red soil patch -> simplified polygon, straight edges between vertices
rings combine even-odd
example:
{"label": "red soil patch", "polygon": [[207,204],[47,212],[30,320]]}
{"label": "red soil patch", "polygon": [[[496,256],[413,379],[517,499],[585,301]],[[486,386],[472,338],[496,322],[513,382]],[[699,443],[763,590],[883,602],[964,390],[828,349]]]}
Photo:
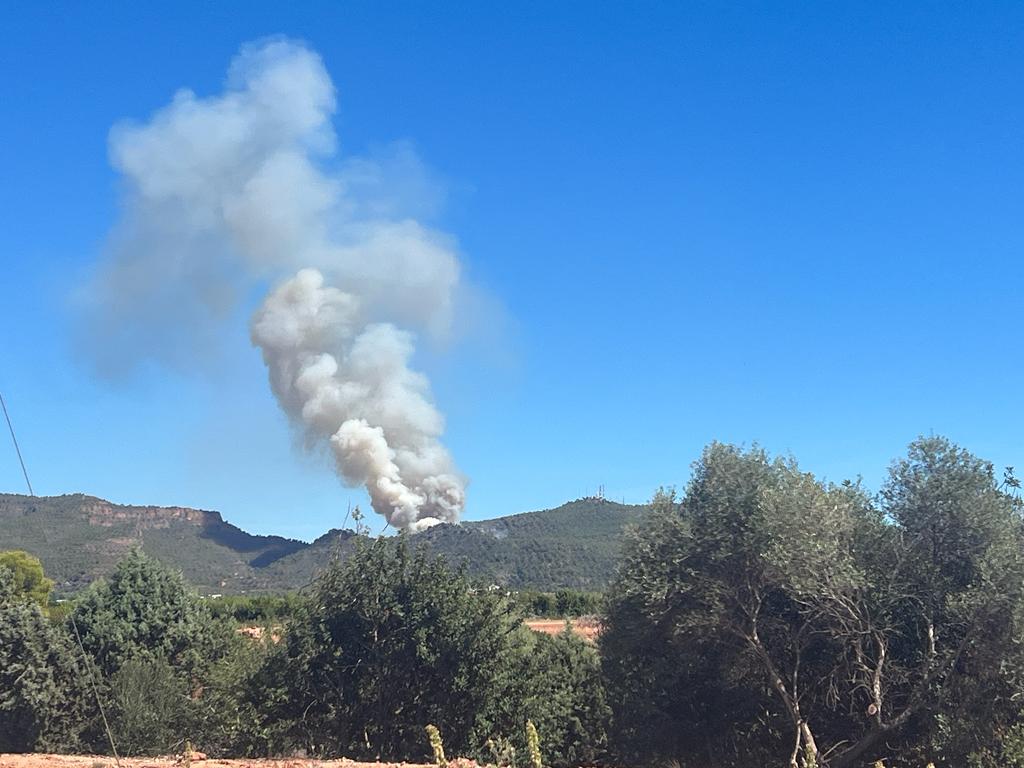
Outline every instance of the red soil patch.
{"label": "red soil patch", "polygon": [[[572,631],[578,636],[587,641],[595,642],[600,629],[600,625],[596,617],[582,617],[569,620]],[[527,619],[524,624],[533,631],[551,635],[556,635],[565,630],[566,619]],[[260,626],[241,626],[236,631],[256,640],[262,640],[266,635],[264,628]],[[281,640],[281,631],[279,627],[274,627],[269,637],[270,641],[276,644]],[[0,768],[4,768],[1,764]]]}

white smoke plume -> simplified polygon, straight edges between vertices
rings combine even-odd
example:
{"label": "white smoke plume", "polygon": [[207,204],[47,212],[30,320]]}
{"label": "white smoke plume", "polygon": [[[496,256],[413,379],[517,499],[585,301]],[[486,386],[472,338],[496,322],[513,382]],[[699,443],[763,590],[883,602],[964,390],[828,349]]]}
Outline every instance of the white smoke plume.
{"label": "white smoke plume", "polygon": [[[288,416],[304,430],[308,442],[328,445],[344,482],[365,485],[374,509],[398,528],[415,529],[457,519],[464,504],[464,481],[440,441],[444,426],[424,376],[409,367],[415,338],[409,329],[442,336],[450,326],[460,269],[451,239],[411,218],[402,218],[378,187],[385,170],[368,160],[337,161],[331,119],[335,106],[335,89],[318,55],[293,41],[275,40],[245,47],[231,65],[224,94],[204,99],[185,89],[146,123],[117,126],[111,134],[111,161],[124,178],[125,209],[108,257],[89,290],[91,337],[102,341],[97,352],[101,366],[117,367],[126,359],[125,350],[178,362],[257,285],[281,281],[257,310],[250,323],[252,341],[261,349],[275,396]],[[396,158],[417,173],[415,159],[405,150]]]}

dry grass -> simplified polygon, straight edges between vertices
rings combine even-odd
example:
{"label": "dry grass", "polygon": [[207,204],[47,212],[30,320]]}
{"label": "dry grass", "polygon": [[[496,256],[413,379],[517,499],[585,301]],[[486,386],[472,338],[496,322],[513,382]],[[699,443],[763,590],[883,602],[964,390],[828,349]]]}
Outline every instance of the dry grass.
{"label": "dry grass", "polygon": [[[600,625],[595,617],[582,617],[569,620],[572,630],[577,636],[589,641],[595,641],[600,630]],[[524,624],[533,631],[551,635],[560,634],[565,628],[566,619],[527,619]]]}

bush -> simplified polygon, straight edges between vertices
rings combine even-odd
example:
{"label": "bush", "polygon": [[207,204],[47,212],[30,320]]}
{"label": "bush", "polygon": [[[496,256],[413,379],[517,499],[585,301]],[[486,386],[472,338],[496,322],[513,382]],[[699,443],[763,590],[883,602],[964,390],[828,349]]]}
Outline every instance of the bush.
{"label": "bush", "polygon": [[[546,763],[557,768],[568,766],[594,764],[607,750],[607,723],[610,713],[606,700],[599,659],[595,649],[568,630],[561,634],[554,636],[530,632],[521,650],[522,668],[519,676],[527,682],[520,707],[519,720],[531,720],[536,726]],[[519,743],[517,732],[512,743],[520,749],[528,747],[525,742]]]}
{"label": "bush", "polygon": [[973,753],[968,760],[968,768],[1024,768],[1024,723],[1017,723],[998,735],[991,746],[982,747]]}
{"label": "bush", "polygon": [[[485,590],[477,592],[462,573],[450,570],[443,561],[410,551],[406,542],[376,541],[362,546],[351,558],[324,571],[292,625],[280,653],[275,654],[256,695],[271,703],[267,729],[270,749],[299,748],[318,754],[417,760],[429,756],[422,729],[429,723],[437,725],[452,753],[465,754],[483,744],[496,726],[500,703],[510,683],[514,623],[505,599]],[[292,724],[290,728],[275,727],[273,721]]]}
{"label": "bush", "polygon": [[110,720],[115,741],[120,753],[129,756],[139,754],[165,754],[180,750],[191,723],[191,702],[187,685],[164,658],[138,658],[128,659],[108,681],[109,701],[107,713]]}
{"label": "bush", "polygon": [[47,620],[38,604],[17,588],[10,573],[0,567],[0,752],[17,752],[41,749],[69,749],[77,746],[77,735],[84,718],[82,707],[84,692],[74,652],[68,638]]}
{"label": "bush", "polygon": [[[97,674],[102,696],[111,703],[107,714],[117,742],[126,754],[155,754],[169,751],[188,738],[200,743],[219,740],[222,722],[202,704],[207,685],[232,648],[241,643],[224,621],[215,620],[204,602],[186,586],[182,578],[136,550],[121,561],[109,579],[93,585],[76,603],[68,619],[69,632],[78,631],[83,646]],[[94,749],[104,751],[110,748],[97,711],[83,739]]]}
{"label": "bush", "polygon": [[110,578],[93,584],[76,603],[71,615],[79,632],[86,651],[95,662],[104,677],[110,677],[128,660],[142,658],[153,660],[163,658],[180,673],[197,676],[224,653],[231,630],[226,623],[214,619],[207,605],[189,588],[180,574],[172,572],[136,549],[119,562]]}

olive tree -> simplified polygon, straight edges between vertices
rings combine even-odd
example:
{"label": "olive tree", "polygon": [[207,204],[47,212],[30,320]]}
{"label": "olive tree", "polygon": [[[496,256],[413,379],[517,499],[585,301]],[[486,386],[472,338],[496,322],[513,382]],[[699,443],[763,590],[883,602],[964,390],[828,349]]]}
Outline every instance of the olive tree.
{"label": "olive tree", "polygon": [[[828,485],[799,470],[793,460],[771,459],[764,451],[713,444],[706,449],[681,502],[661,495],[654,516],[629,545],[611,596],[602,645],[619,739],[639,754],[721,766],[739,765],[756,755],[762,764],[849,768],[891,753],[898,759],[935,758],[963,764],[972,745],[1001,712],[1007,717],[1014,698],[1024,574],[1024,546],[1018,504],[996,482],[991,466],[938,437],[915,441],[906,459],[896,462],[876,504],[855,484]],[[979,681],[998,697],[972,713],[965,705],[981,706]],[[644,741],[645,721],[653,725],[654,738]]]}

